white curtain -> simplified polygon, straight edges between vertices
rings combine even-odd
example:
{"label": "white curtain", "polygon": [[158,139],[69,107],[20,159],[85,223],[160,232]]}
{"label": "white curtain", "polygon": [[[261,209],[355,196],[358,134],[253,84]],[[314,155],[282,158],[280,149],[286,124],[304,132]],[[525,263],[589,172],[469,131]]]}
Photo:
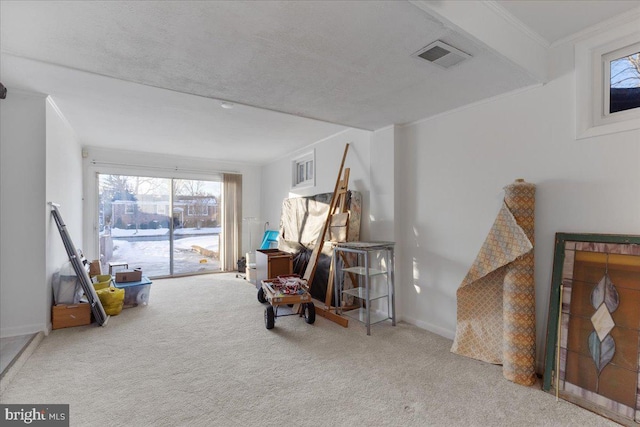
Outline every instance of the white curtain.
{"label": "white curtain", "polygon": [[232,271],[237,270],[237,262],[241,255],[242,217],[242,175],[238,174],[223,174],[223,187],[222,196],[223,200],[222,223],[222,249],[221,253],[222,257],[221,262],[223,271]]}

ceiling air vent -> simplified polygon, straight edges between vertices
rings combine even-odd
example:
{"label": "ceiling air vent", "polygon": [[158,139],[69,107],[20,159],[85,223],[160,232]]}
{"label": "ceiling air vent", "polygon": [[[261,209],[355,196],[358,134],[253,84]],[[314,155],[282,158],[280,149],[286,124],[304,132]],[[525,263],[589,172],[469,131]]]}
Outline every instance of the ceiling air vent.
{"label": "ceiling air vent", "polygon": [[412,56],[421,58],[434,64],[446,69],[451,67],[471,57],[472,56],[455,48],[439,40],[438,40],[415,53]]}

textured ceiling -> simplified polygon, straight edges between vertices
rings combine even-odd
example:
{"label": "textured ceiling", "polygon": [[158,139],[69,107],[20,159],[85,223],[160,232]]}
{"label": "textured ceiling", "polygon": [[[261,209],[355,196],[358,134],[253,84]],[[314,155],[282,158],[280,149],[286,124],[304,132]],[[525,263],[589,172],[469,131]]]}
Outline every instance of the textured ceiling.
{"label": "textured ceiling", "polygon": [[260,164],[290,153],[348,128],[337,125],[236,104],[233,109],[221,109],[220,101],[142,85],[17,57],[5,55],[0,68],[3,81],[28,81],[32,83],[23,89],[44,93],[55,87],[56,96],[52,97],[85,145],[189,157],[208,158],[222,161]]}
{"label": "textured ceiling", "polygon": [[[17,55],[139,83],[207,97],[217,98],[369,130],[376,129],[395,123],[410,122],[467,103],[533,83],[522,70],[446,28],[412,4],[405,2],[324,2],[49,2],[3,2],[2,25],[2,50]],[[440,37],[471,55],[473,59],[446,72],[410,55]]]}
{"label": "textured ceiling", "polygon": [[[172,1],[63,1],[29,2],[0,1],[0,40],[2,51],[2,82],[10,88],[34,90],[51,95],[85,145],[131,149],[260,163],[284,155],[345,129],[342,125],[369,130],[414,121],[539,82],[522,64],[502,56],[501,49],[474,37],[482,23],[474,22],[474,33],[429,10],[444,2],[416,1],[214,1],[210,2]],[[562,36],[562,28],[581,29],[585,20],[573,21],[570,13],[558,24],[555,16],[547,26],[536,17],[555,10],[547,1],[521,7],[505,2],[485,2],[497,6],[502,5],[520,18],[534,17],[525,24],[549,40]],[[472,55],[470,59],[446,71],[410,55],[438,38]],[[219,109],[220,99],[237,103],[233,111]],[[605,2],[585,2],[602,13]],[[461,3],[463,13],[470,4]]]}

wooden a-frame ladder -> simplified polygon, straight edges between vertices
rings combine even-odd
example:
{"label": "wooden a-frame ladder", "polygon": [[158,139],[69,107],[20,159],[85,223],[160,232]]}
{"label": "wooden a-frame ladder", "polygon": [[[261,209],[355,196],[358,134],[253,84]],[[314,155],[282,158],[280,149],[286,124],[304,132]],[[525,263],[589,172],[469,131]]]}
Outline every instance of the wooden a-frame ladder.
{"label": "wooden a-frame ladder", "polygon": [[[326,241],[339,242],[347,241],[349,220],[349,213],[346,206],[348,189],[348,185],[350,170],[349,168],[344,169],[344,165],[349,146],[349,144],[346,144],[341,163],[338,176],[325,222],[317,240],[308,263],[303,277],[311,286],[317,266],[319,257],[324,245]],[[316,303],[316,313],[345,327],[348,327],[348,319],[339,315],[335,311],[331,312],[331,294],[333,289],[334,279],[333,263],[332,261],[329,275],[325,299],[323,307]]]}

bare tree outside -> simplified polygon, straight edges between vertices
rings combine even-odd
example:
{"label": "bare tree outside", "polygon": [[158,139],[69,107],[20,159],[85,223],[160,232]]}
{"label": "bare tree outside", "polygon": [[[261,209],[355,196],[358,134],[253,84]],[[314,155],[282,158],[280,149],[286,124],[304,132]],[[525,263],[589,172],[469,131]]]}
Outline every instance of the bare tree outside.
{"label": "bare tree outside", "polygon": [[625,88],[640,87],[640,52],[611,61],[611,75],[610,86],[613,88]]}
{"label": "bare tree outside", "polygon": [[608,113],[611,114],[623,111],[631,110],[640,108],[640,52],[636,52],[630,55],[615,59],[610,61],[610,65],[609,98]]}

